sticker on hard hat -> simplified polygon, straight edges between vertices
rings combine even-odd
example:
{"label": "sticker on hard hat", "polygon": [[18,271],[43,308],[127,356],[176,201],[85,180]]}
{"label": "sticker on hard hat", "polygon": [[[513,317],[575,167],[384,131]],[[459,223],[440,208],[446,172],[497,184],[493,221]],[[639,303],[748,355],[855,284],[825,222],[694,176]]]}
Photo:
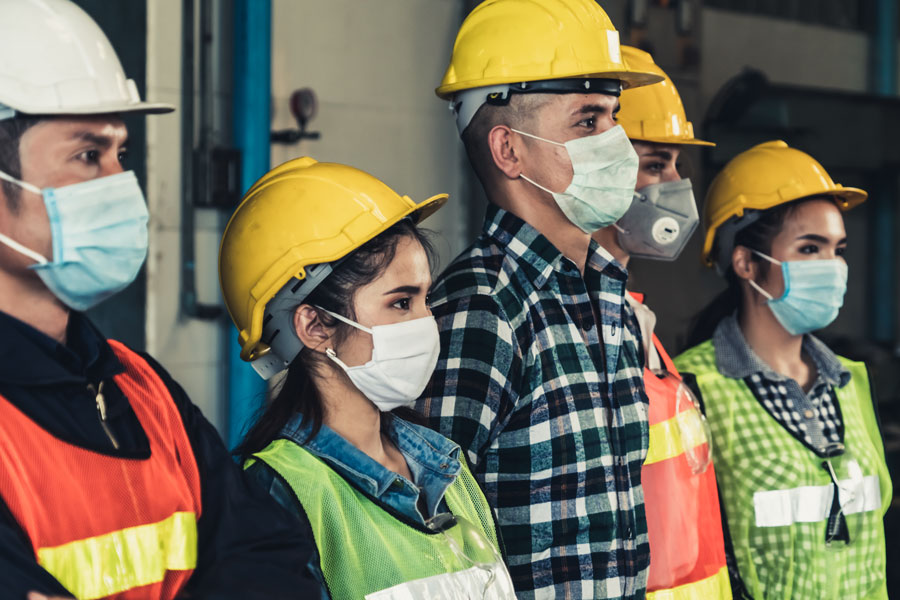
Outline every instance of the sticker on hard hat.
{"label": "sticker on hard hat", "polygon": [[616,63],[621,63],[619,32],[615,30],[606,30],[609,56],[611,62]]}
{"label": "sticker on hard hat", "polygon": [[657,243],[665,245],[673,242],[678,239],[680,231],[679,223],[673,217],[663,217],[656,221],[652,228],[652,234],[653,238]]}

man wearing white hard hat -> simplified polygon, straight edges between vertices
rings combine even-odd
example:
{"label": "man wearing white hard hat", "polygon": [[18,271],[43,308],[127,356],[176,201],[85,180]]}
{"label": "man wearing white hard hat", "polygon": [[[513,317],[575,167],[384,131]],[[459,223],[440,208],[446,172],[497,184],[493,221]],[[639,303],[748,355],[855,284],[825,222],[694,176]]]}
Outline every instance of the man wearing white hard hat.
{"label": "man wearing white hard hat", "polygon": [[142,102],[133,81],[125,77],[115,52],[98,26],[79,8],[67,0],[0,0],[0,249],[0,589],[4,598],[19,599],[49,595],[83,598],[292,598],[319,587],[299,576],[311,548],[286,512],[247,485],[217,434],[177,383],[153,360],[101,335],[82,312],[126,287],[137,275],[147,255],[147,208],[134,174],[121,168],[128,134],[119,114],[170,112],[172,106]]}

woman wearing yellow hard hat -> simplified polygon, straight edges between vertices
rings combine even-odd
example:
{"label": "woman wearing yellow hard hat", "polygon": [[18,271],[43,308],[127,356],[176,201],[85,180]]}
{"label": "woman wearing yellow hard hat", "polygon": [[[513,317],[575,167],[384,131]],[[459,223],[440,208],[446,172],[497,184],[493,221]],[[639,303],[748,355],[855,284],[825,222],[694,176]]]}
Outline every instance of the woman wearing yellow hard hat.
{"label": "woman wearing yellow hard hat", "polygon": [[239,332],[243,356],[265,377],[288,370],[280,389],[238,449],[253,476],[312,533],[319,555],[307,566],[334,598],[434,597],[443,590],[453,590],[461,597],[512,598],[512,584],[501,558],[492,514],[457,445],[439,434],[401,418],[415,415],[408,408],[422,391],[438,360],[438,330],[427,303],[431,280],[428,242],[414,225],[444,204],[445,194],[418,203],[397,194],[376,178],[352,167],[299,158],[271,170],[248,191],[226,228],[219,256],[220,279],[227,308]]}
{"label": "woman wearing yellow hard hat", "polygon": [[[710,447],[703,421],[690,393],[654,331],[657,317],[642,301],[641,295],[628,293],[627,300],[641,331],[646,357],[643,381],[649,404],[649,450],[641,471],[651,558],[647,586],[647,600],[670,599],[676,589],[680,600],[731,600],[732,594],[727,567],[715,473],[709,458]],[[633,257],[672,261],[678,257],[700,221],[690,180],[679,174],[678,159],[684,145],[714,145],[695,137],[692,124],[687,120],[681,98],[671,79],[655,64],[650,54],[636,48],[622,45],[622,58],[631,69],[658,74],[665,79],[660,83],[622,91],[618,122],[624,129],[640,160],[632,206],[618,222],[594,233],[593,237],[626,268]]]}
{"label": "woman wearing yellow hard hat", "polygon": [[848,242],[841,213],[866,200],[866,192],[834,183],[822,166],[808,155],[778,140],[758,145],[732,159],[711,184],[704,209],[705,239],[702,258],[726,278],[729,288],[700,315],[693,340],[708,338],[676,358],[675,363],[700,396],[712,433],[715,465],[728,529],[741,578],[752,598],[887,598],[883,516],[891,500],[891,486],[865,364],[839,357],[810,333],[832,323],[844,300],[848,270],[843,255]]}

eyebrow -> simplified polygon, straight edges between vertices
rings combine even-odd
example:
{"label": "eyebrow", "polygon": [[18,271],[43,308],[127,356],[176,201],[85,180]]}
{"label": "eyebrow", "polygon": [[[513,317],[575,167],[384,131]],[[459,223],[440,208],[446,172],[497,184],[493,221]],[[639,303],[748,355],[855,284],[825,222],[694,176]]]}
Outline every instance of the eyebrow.
{"label": "eyebrow", "polygon": [[[823,236],[816,234],[806,234],[797,237],[796,240],[807,240],[821,243],[825,244],[829,243],[829,239]],[[837,242],[838,245],[842,244],[847,243],[847,238],[845,237]]]}
{"label": "eyebrow", "polygon": [[[578,108],[572,112],[573,116],[584,114],[593,113],[601,113],[609,111],[609,107],[604,106],[597,104],[587,104],[589,105],[584,105]],[[620,107],[618,102],[615,108],[614,106],[613,112],[617,112]]]}
{"label": "eyebrow", "polygon": [[415,295],[420,293],[422,288],[419,286],[405,285],[407,286],[400,286],[384,293],[383,295],[389,295],[397,293],[406,293],[411,295]]}
{"label": "eyebrow", "polygon": [[[86,142],[100,147],[105,149],[111,147],[113,143],[113,139],[109,136],[96,134],[86,130],[81,130],[73,133],[70,137],[72,139]],[[123,147],[127,146],[128,142],[127,136],[123,141],[121,145]]]}
{"label": "eyebrow", "polygon": [[668,161],[672,159],[672,154],[670,151],[662,150],[655,150],[642,155],[640,157],[656,157]]}

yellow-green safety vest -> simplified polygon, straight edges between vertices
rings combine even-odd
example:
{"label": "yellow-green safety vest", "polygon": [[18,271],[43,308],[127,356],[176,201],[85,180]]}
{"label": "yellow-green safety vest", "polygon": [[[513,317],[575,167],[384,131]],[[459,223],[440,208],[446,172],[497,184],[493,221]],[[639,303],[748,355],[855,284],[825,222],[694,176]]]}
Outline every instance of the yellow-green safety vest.
{"label": "yellow-green safety vest", "polygon": [[870,393],[868,375],[864,364],[838,357],[851,374],[849,384],[835,390],[844,424],[844,453],[830,460],[841,488],[840,497],[851,541],[825,541],[827,521],[835,493],[832,480],[823,459],[807,448],[766,411],[743,380],[726,377],[717,370],[714,347],[711,340],[689,350],[674,360],[680,372],[694,374],[703,398],[706,416],[712,432],[713,453],[722,501],[741,577],[754,599],[887,599],[883,516],[891,502],[892,488]]}
{"label": "yellow-green safety vest", "polygon": [[[376,597],[403,597],[402,584],[477,568],[453,551],[444,535],[408,521],[388,510],[352,485],[323,461],[293,441],[279,438],[254,456],[275,470],[288,484],[302,506],[310,523],[320,556],[320,563],[326,584],[333,600],[361,599],[396,587],[402,591],[395,596],[385,592]],[[455,527],[446,532],[467,557],[481,564],[494,563],[500,554],[491,510],[476,481],[463,461],[460,473],[444,494],[449,511],[474,525],[491,547],[478,548]]]}

